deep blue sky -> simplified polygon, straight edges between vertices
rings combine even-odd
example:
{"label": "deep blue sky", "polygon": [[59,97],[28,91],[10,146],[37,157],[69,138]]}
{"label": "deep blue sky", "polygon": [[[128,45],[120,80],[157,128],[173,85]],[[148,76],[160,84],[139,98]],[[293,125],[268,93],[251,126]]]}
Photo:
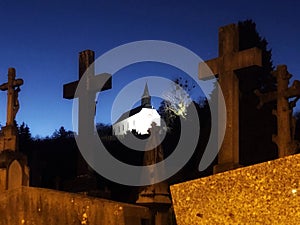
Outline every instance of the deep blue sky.
{"label": "deep blue sky", "polygon": [[[53,1],[27,0],[29,1],[0,0],[0,83],[6,82],[7,67],[15,67],[17,71],[17,76],[25,80],[19,97],[21,106],[17,119],[18,123],[24,122],[28,124],[33,135],[48,136],[61,126],[72,130],[72,101],[62,99],[62,85],[78,79],[78,52],[89,48],[96,52],[96,57],[115,47],[133,41],[153,39],[173,42],[181,45],[193,51],[205,60],[217,57],[218,48],[218,28],[225,25],[247,19],[252,19],[257,23],[257,28],[261,35],[267,39],[273,51],[273,57],[274,65],[281,64],[287,64],[290,72],[300,79],[299,58],[300,47],[299,43],[300,37],[300,3],[296,1],[183,1],[170,1],[166,0],[154,1],[134,0],[112,1]],[[6,94],[0,92],[0,124],[5,125],[6,105]],[[133,66],[126,71],[133,75],[152,75],[158,71],[153,71],[146,65],[144,71],[140,68],[135,71]],[[126,84],[126,78],[123,82],[113,83],[114,91],[107,91],[102,95],[112,95],[116,88]],[[96,120],[107,122],[108,115],[103,115]],[[106,108],[110,107],[109,103],[103,102],[99,107]],[[170,69],[171,73],[178,75],[176,70]]]}

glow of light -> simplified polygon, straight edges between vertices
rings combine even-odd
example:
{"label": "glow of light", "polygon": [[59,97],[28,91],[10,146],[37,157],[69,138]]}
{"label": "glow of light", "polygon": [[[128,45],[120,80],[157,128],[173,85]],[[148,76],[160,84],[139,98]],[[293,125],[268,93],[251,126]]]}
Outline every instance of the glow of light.
{"label": "glow of light", "polygon": [[165,100],[170,104],[168,104],[165,105],[165,110],[168,111],[172,111],[175,115],[180,116],[183,118],[186,118],[187,113],[187,109],[190,104],[192,101],[190,97],[185,90],[178,85],[176,83],[175,89],[167,93],[164,93],[163,96]]}

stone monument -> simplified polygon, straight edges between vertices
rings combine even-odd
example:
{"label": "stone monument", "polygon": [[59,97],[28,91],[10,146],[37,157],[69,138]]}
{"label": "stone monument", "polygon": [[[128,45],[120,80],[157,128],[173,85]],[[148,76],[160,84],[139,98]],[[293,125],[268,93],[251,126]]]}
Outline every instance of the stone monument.
{"label": "stone monument", "polygon": [[[277,91],[262,94],[257,89],[255,92],[260,100],[258,107],[262,107],[266,103],[272,101],[277,101],[277,109],[273,110],[273,114],[277,117],[277,135],[273,135],[272,140],[277,144],[278,148],[278,157],[284,157],[296,153],[300,146],[298,141],[294,140],[295,126],[295,119],[292,114],[292,110],[300,96],[300,81],[296,80],[293,83],[291,87],[288,87],[289,81],[292,76],[287,70],[287,65],[279,65],[273,73],[277,80]],[[289,102],[289,98],[295,98],[293,101]]]}
{"label": "stone monument", "polygon": [[[105,82],[101,90],[96,90],[97,92],[106,90],[111,89],[111,78],[109,74],[103,75],[103,74],[95,76],[95,68],[94,63],[95,59],[95,55],[94,51],[90,50],[85,50],[79,53],[79,75],[78,80],[70,83],[64,84],[63,89],[63,98],[68,99],[72,99],[76,98],[75,96],[76,90],[81,79],[86,79],[86,82],[90,84],[94,84],[96,79],[101,80],[101,79],[105,80],[108,78],[108,82]],[[75,183],[79,186],[85,187],[89,182],[88,189],[95,189],[97,183],[94,175],[92,170],[85,161],[80,153],[78,151],[77,168],[77,177]],[[78,132],[80,132],[80,127],[84,126],[88,123],[93,123],[88,125],[91,127],[95,126],[93,125],[94,121],[78,121]],[[85,102],[81,101],[79,97],[78,102],[79,114],[85,107]],[[86,93],[88,96],[90,92],[95,91],[96,86],[92,91],[91,89],[92,87],[87,85]],[[88,71],[87,75],[85,77],[84,74]],[[91,113],[94,113],[93,110],[90,110]],[[106,195],[105,193],[101,193],[101,195]],[[96,191],[94,190],[85,190],[88,191]],[[96,108],[96,103],[94,107]]]}
{"label": "stone monument", "polygon": [[18,130],[16,126],[15,119],[17,113],[19,109],[18,93],[20,92],[20,87],[23,83],[23,79],[15,79],[16,75],[16,72],[14,68],[8,68],[8,82],[4,83],[0,86],[0,90],[7,91],[7,115],[6,126],[2,127],[0,133],[0,190],[4,190],[17,188],[23,186],[29,186],[29,170],[27,166],[27,158],[23,154],[18,151]]}
{"label": "stone monument", "polygon": [[262,65],[262,51],[258,48],[253,48],[241,51],[239,51],[239,35],[238,26],[234,24],[230,24],[219,29],[219,57],[199,64],[199,79],[207,79],[210,74],[207,74],[206,66],[202,66],[205,64],[212,70],[213,74],[218,76],[218,81],[224,96],[227,114],[227,120],[225,136],[220,150],[218,156],[218,164],[214,168],[214,173],[222,172],[240,167],[239,162],[239,87],[239,81],[237,75],[237,70],[253,67],[258,67]]}
{"label": "stone monument", "polygon": [[[162,181],[162,182],[150,185],[142,188],[137,199],[136,203],[140,205],[147,206],[152,212],[152,224],[159,225],[163,225],[167,224],[169,214],[169,210],[171,206],[171,202],[170,195],[168,189],[169,189],[167,181]],[[150,128],[151,135],[146,145],[146,150],[144,154],[144,166],[149,165],[155,164],[163,160],[164,158],[163,150],[161,145],[159,140],[159,132],[160,128],[156,126],[156,124],[152,122],[152,128]],[[150,172],[154,177],[155,175],[155,170]],[[162,171],[156,171],[157,173]]]}
{"label": "stone monument", "polygon": [[4,83],[0,86],[0,90],[3,91],[7,91],[7,113],[6,126],[3,127],[2,130],[0,138],[0,150],[10,150],[14,151],[18,150],[17,139],[18,135],[17,134],[17,129],[15,123],[15,118],[17,113],[19,109],[18,93],[20,92],[20,87],[23,83],[23,79],[15,79],[16,73],[14,68],[9,68],[8,71],[8,82]]}

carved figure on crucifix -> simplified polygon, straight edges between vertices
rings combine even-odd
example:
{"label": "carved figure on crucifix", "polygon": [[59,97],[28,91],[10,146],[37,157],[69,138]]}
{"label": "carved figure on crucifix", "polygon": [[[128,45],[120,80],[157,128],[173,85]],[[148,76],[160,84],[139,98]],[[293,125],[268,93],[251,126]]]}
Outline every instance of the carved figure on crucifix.
{"label": "carved figure on crucifix", "polygon": [[16,75],[16,72],[14,68],[9,68],[8,71],[8,82],[4,83],[0,86],[0,90],[3,91],[7,91],[7,113],[6,126],[2,127],[0,134],[0,151],[5,150],[9,150],[14,151],[18,150],[18,135],[17,128],[15,122],[16,115],[18,111],[20,106],[19,105],[18,94],[20,91],[20,86],[24,84],[22,79],[15,79]]}
{"label": "carved figure on crucifix", "polygon": [[[277,135],[273,135],[272,140],[277,144],[278,148],[278,156],[281,157],[287,156],[295,153],[300,146],[298,141],[294,140],[295,130],[295,125],[296,121],[292,114],[293,112],[293,108],[300,97],[300,81],[296,80],[293,83],[291,87],[288,87],[289,81],[292,76],[287,70],[287,65],[279,65],[273,73],[277,80],[277,90],[273,92],[265,93],[260,93],[257,89],[255,92],[258,97],[259,97],[260,101],[258,108],[262,107],[266,103],[273,101],[277,101],[277,109],[272,112],[277,118]],[[289,101],[290,98],[295,98],[291,101]]]}
{"label": "carved figure on crucifix", "polygon": [[9,68],[8,71],[8,82],[4,83],[0,86],[0,90],[5,91],[7,91],[7,118],[6,125],[9,126],[13,126],[14,124],[15,118],[17,113],[19,109],[19,105],[18,94],[20,91],[20,86],[24,84],[22,79],[15,79],[16,73],[14,68]]}
{"label": "carved figure on crucifix", "polygon": [[18,98],[18,94],[20,91],[21,90],[19,86],[15,89],[14,95],[14,99],[13,112],[13,118],[15,118],[17,113],[19,110],[20,106]]}

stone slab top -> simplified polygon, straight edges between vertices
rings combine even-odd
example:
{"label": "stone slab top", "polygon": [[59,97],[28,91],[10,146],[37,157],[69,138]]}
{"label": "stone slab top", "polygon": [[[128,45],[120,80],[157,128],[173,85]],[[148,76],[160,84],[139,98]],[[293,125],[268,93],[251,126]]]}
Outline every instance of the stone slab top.
{"label": "stone slab top", "polygon": [[17,224],[60,225],[96,224],[111,225],[139,225],[143,224],[143,221],[148,222],[151,218],[151,214],[148,208],[131,204],[124,203],[77,194],[39,188],[29,187],[22,187],[6,191],[0,191],[0,225]]}
{"label": "stone slab top", "polygon": [[300,224],[300,154],[283,158],[229,171],[222,173],[174,185],[170,187],[177,223],[178,225],[189,224],[228,224],[232,225],[237,224],[290,224]]}

